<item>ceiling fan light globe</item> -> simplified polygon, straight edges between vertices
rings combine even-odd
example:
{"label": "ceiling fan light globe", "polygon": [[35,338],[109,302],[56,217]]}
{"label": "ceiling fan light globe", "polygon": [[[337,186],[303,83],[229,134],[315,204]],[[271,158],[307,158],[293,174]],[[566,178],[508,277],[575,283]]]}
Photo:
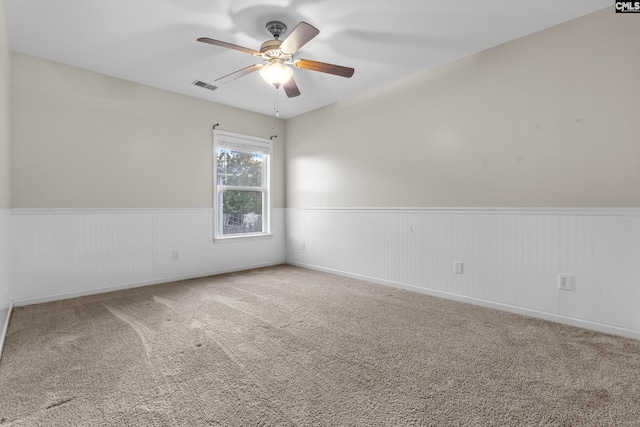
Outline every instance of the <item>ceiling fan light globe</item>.
{"label": "ceiling fan light globe", "polygon": [[259,70],[261,77],[269,84],[276,87],[280,87],[286,83],[290,80],[293,74],[293,70],[289,67],[280,62],[273,62],[266,65]]}

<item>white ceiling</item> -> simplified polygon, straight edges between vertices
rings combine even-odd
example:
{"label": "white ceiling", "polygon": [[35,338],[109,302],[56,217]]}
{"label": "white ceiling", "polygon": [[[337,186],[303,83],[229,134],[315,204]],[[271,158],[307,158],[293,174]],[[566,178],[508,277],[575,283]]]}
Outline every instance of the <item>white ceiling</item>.
{"label": "white ceiling", "polygon": [[295,79],[303,95],[288,100],[280,88],[279,97],[280,117],[286,119],[364,92],[597,10],[614,5],[608,0],[261,0],[3,0],[11,50],[64,63],[166,90],[269,115],[274,114],[274,91],[256,72],[211,91],[191,85],[197,79],[212,83],[218,78],[262,60],[245,53],[196,42],[198,37],[208,37],[258,50],[262,42],[272,37],[265,32],[265,24],[272,20],[281,20],[292,30],[298,22],[305,21],[317,27],[321,33],[296,53],[296,58],[310,59],[356,68],[351,79],[295,68]]}

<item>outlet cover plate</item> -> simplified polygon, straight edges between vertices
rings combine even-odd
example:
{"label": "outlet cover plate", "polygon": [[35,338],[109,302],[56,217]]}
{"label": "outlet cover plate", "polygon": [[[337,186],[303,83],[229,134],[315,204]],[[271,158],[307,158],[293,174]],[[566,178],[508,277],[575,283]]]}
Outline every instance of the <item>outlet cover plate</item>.
{"label": "outlet cover plate", "polygon": [[558,289],[563,290],[571,291],[574,290],[573,281],[573,276],[572,276],[568,274],[559,273],[558,276]]}
{"label": "outlet cover plate", "polygon": [[457,274],[463,274],[463,263],[460,261],[454,261],[454,273]]}

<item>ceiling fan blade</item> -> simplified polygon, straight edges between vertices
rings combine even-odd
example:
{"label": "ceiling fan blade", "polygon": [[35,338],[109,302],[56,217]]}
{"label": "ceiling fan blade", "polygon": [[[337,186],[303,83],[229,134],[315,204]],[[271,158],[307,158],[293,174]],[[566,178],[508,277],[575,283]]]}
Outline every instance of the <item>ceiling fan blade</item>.
{"label": "ceiling fan blade", "polygon": [[287,96],[287,97],[291,98],[296,97],[300,95],[300,91],[298,87],[293,78],[294,77],[291,77],[288,82],[283,85],[284,90]]}
{"label": "ceiling fan blade", "polygon": [[294,62],[296,67],[309,70],[327,73],[348,78],[349,78],[353,75],[355,70],[352,68],[321,62],[304,59],[299,59]]}
{"label": "ceiling fan blade", "polygon": [[287,54],[294,54],[303,46],[312,39],[319,34],[319,30],[313,26],[305,22],[300,22],[286,38],[280,46],[281,51]]}
{"label": "ceiling fan blade", "polygon": [[260,52],[253,49],[248,48],[229,43],[209,38],[205,37],[197,38],[197,41],[217,46],[236,50],[256,56],[261,56]]}
{"label": "ceiling fan blade", "polygon": [[216,80],[215,79],[215,83],[221,85],[226,84],[246,75],[258,70],[263,67],[263,64],[256,64],[244,68],[227,75]]}

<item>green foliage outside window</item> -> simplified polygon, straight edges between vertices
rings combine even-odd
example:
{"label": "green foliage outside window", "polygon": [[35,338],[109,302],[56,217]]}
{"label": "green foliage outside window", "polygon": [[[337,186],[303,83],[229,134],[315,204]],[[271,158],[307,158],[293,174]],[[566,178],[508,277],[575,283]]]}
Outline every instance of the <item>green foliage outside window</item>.
{"label": "green foliage outside window", "polygon": [[[217,149],[217,176],[219,185],[238,187],[260,187],[262,186],[263,173],[263,160],[261,154],[236,151],[228,149]],[[235,188],[232,190],[226,190],[223,194],[223,213],[229,217],[234,218],[242,218],[243,215],[252,214],[262,214],[262,191],[254,191],[250,188],[246,190],[239,190]]]}

